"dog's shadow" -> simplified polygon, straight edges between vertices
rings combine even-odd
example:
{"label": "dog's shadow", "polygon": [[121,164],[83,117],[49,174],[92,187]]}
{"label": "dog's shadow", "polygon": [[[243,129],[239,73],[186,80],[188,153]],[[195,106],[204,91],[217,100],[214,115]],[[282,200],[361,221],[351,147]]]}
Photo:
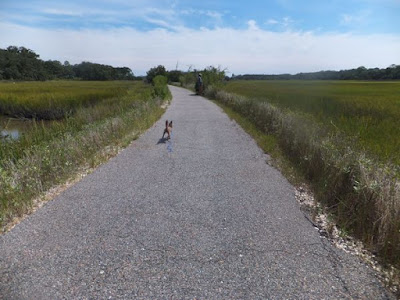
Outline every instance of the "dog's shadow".
{"label": "dog's shadow", "polygon": [[166,138],[162,138],[164,137],[160,138],[158,142],[157,141],[157,145],[160,144],[164,144],[169,140]]}

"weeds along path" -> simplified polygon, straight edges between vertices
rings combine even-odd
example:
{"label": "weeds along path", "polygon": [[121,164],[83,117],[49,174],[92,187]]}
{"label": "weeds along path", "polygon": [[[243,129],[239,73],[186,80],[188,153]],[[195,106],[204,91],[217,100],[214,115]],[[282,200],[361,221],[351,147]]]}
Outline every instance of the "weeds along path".
{"label": "weeds along path", "polygon": [[[379,282],[372,271],[356,257],[351,256],[333,247],[304,217],[294,197],[294,189],[277,170],[267,165],[265,156],[252,139],[214,104],[183,89],[172,87],[173,101],[163,118],[145,134],[114,158],[29,217],[11,231],[0,237],[0,298],[7,299],[261,299],[387,299],[394,298]],[[166,119],[173,120],[174,127],[171,141],[160,140]]]}

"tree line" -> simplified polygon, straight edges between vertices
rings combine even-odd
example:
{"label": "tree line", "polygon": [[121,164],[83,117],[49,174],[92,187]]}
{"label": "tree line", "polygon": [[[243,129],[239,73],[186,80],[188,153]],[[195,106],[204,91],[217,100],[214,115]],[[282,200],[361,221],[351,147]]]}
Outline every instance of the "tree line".
{"label": "tree line", "polygon": [[[10,46],[5,49],[0,49],[0,80],[42,80],[65,79],[98,80],[142,80],[144,77],[135,77],[131,69],[127,67],[114,67],[107,65],[89,62],[82,62],[78,64],[72,65],[67,61],[63,63],[56,60],[42,61],[34,51],[23,47]],[[276,75],[258,74],[233,75],[229,78],[225,77],[225,80],[289,80],[293,79],[304,80],[396,80],[400,79],[400,65],[393,65],[383,69],[359,67],[355,69],[335,71],[324,71],[293,74],[280,74]],[[146,81],[151,83],[154,77],[158,75],[166,76],[169,82],[179,82],[184,85],[194,81],[198,72],[202,72],[211,76],[220,75],[225,76],[225,73],[218,69],[213,70],[212,66],[203,70],[189,70],[185,72],[177,70],[167,71],[164,66],[160,65],[150,69],[145,77]]]}
{"label": "tree line", "polygon": [[226,80],[229,80],[225,73],[226,70],[219,67],[210,66],[205,68],[201,70],[193,69],[189,68],[189,70],[185,72],[184,71],[176,70],[167,71],[163,65],[158,65],[157,67],[153,67],[148,71],[145,80],[149,83],[154,82],[154,78],[161,76],[165,77],[169,83],[179,84],[184,87],[187,87],[191,85],[194,85],[196,81],[199,74],[202,74],[202,80],[205,87],[210,85],[217,86],[221,84]]}
{"label": "tree line", "polygon": [[7,49],[0,49],[0,80],[38,80],[69,79],[96,80],[134,80],[135,77],[131,69],[127,67],[112,67],[112,66],[88,62],[82,62],[79,64],[71,65],[68,61],[62,62],[55,60],[44,61],[40,59],[38,54],[31,50],[24,47],[9,46]]}
{"label": "tree line", "polygon": [[300,73],[293,75],[289,74],[269,75],[248,74],[235,76],[236,75],[232,75],[231,79],[240,80],[289,80],[293,79],[302,80],[396,80],[400,79],[400,65],[395,65],[393,64],[388,67],[383,69],[375,68],[370,68],[368,69],[362,66],[355,69],[335,71],[324,71],[304,73]]}
{"label": "tree line", "polygon": [[186,72],[177,70],[167,71],[164,66],[160,65],[149,70],[145,78],[149,83],[157,75],[162,75],[167,77],[169,82],[180,82],[182,86],[194,83],[196,80],[197,74],[202,73],[205,80],[213,83],[218,82],[232,80],[400,80],[400,65],[391,64],[389,67],[381,69],[377,68],[369,68],[361,67],[354,69],[335,71],[324,71],[303,73],[299,73],[294,75],[290,74],[279,74],[275,75],[259,74],[232,75],[231,77],[226,76],[225,71],[211,66],[201,70],[194,70],[190,69]]}

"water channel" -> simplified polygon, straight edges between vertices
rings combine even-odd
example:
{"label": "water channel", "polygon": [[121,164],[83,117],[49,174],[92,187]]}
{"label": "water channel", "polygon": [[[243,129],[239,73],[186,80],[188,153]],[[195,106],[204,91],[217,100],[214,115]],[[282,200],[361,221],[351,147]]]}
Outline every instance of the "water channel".
{"label": "water channel", "polygon": [[1,140],[14,139],[18,139],[22,133],[26,131],[33,126],[33,121],[28,119],[19,119],[6,116],[2,115],[0,115],[0,136]]}

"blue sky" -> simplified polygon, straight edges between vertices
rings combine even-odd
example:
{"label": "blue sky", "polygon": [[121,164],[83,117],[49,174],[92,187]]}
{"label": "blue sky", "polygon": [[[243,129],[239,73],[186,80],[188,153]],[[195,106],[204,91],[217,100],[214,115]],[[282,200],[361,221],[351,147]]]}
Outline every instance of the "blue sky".
{"label": "blue sky", "polygon": [[175,68],[177,61],[182,69],[192,66],[199,68],[217,64],[235,73],[278,73],[350,68],[362,65],[369,67],[385,67],[393,63],[400,64],[400,0],[310,0],[306,1],[290,0],[246,1],[123,0],[72,0],[66,1],[24,0],[0,0],[0,29],[2,33],[0,47],[11,45],[25,46],[38,52],[43,59],[70,60],[73,64],[84,60],[132,67],[135,74],[143,74],[153,65],[164,64],[168,68]]}

